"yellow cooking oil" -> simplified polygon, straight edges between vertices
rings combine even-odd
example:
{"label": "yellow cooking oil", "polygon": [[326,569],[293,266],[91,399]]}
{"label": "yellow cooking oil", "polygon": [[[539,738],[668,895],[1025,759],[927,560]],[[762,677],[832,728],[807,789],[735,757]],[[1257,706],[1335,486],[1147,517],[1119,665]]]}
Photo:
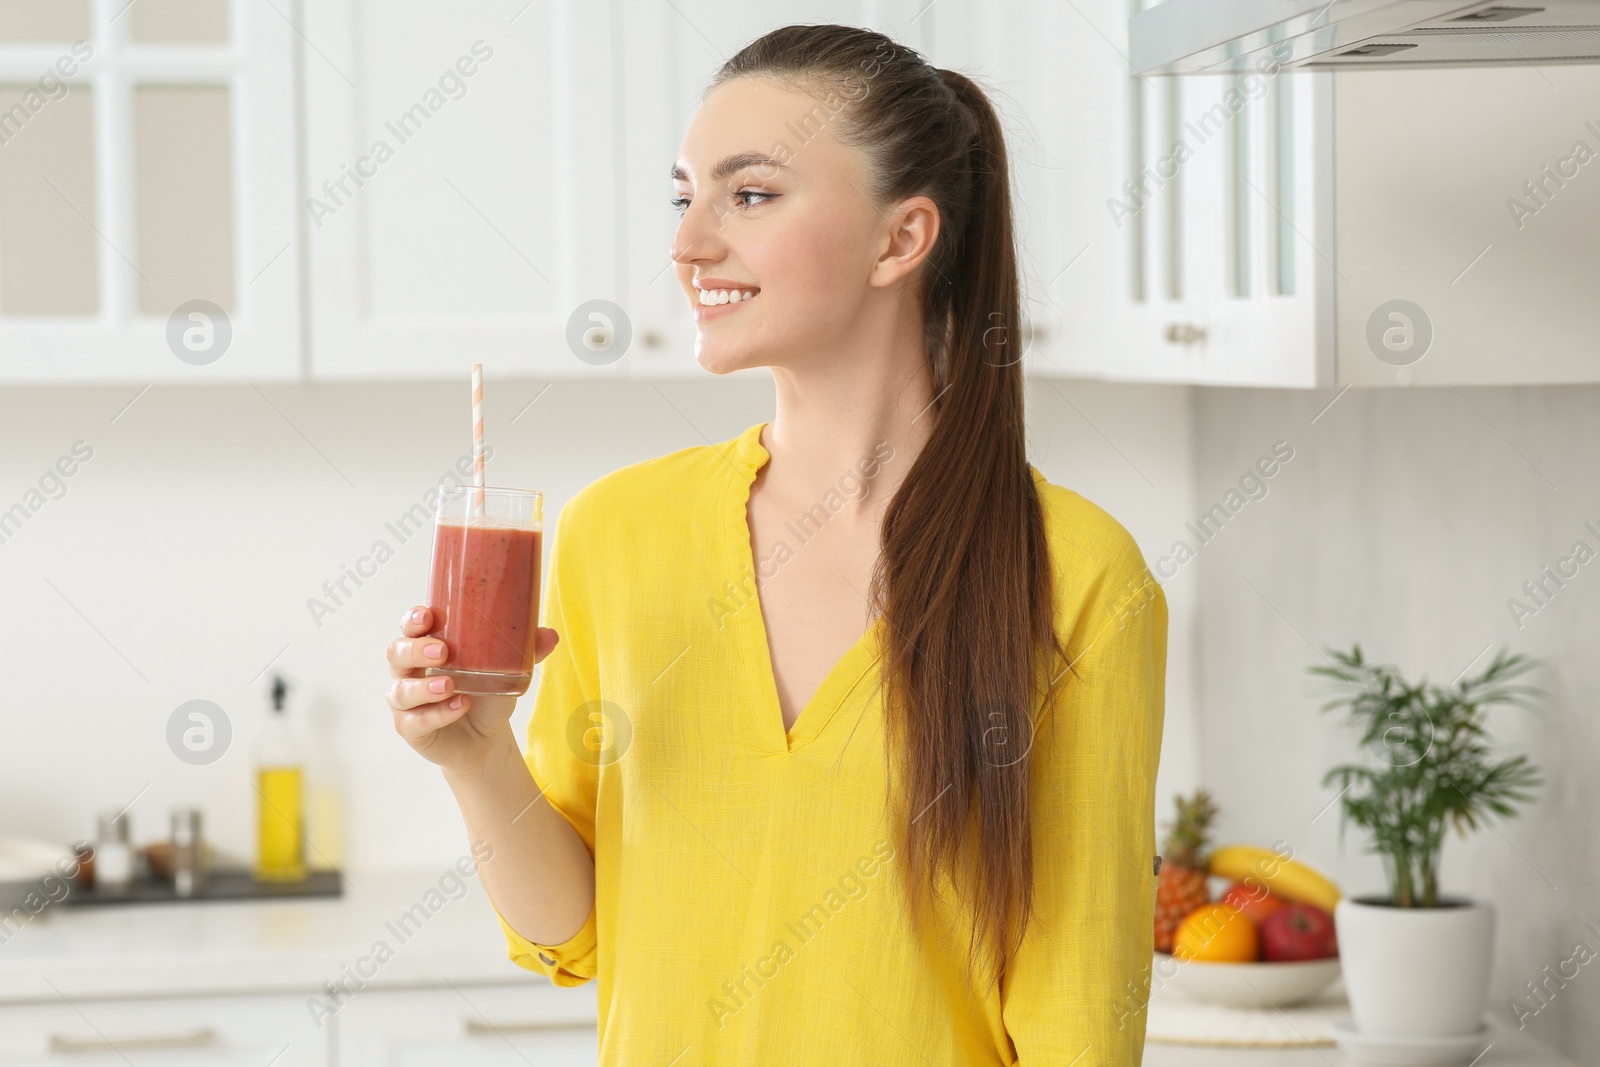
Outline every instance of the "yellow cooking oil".
{"label": "yellow cooking oil", "polygon": [[305,880],[307,874],[304,854],[302,769],[298,766],[258,767],[257,774],[258,806],[258,847],[254,876],[258,881],[293,882]]}
{"label": "yellow cooking oil", "polygon": [[282,675],[274,676],[271,697],[271,711],[257,740],[254,760],[257,815],[257,847],[253,874],[257,881],[282,883],[304,881],[307,876],[305,859],[304,790],[301,750],[286,714],[288,686]]}

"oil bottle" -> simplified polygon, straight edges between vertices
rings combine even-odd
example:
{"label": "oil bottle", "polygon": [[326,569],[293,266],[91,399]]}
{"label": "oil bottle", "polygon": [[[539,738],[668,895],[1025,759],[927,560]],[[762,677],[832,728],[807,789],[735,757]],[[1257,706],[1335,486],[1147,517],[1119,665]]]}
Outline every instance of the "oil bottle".
{"label": "oil bottle", "polygon": [[300,752],[286,716],[287,684],[280,675],[274,675],[271,693],[272,709],[267,723],[257,743],[255,764],[257,803],[257,846],[254,876],[259,882],[302,882],[308,876],[305,861],[303,804],[304,796],[303,767]]}

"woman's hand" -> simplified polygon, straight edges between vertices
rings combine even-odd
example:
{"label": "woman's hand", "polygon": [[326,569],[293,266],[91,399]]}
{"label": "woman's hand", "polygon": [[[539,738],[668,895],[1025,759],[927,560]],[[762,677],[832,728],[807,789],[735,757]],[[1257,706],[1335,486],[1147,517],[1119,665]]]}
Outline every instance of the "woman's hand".
{"label": "woman's hand", "polygon": [[[403,636],[390,644],[386,654],[395,681],[386,694],[397,732],[425,758],[452,773],[472,773],[480,768],[497,743],[502,743],[517,697],[455,694],[453,680],[445,676],[424,677],[423,668],[445,663],[447,651],[443,639],[426,636],[433,624],[431,608],[419,606],[406,613],[402,623]],[[559,636],[553,628],[537,628],[535,663],[542,661],[558,643]]]}

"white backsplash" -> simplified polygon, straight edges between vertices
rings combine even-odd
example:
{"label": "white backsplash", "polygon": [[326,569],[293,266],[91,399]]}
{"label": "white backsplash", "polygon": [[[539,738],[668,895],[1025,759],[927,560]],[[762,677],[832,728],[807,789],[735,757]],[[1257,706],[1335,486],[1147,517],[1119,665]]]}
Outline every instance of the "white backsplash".
{"label": "white backsplash", "polygon": [[[1284,838],[1354,895],[1384,890],[1383,866],[1354,826],[1338,848],[1340,807],[1320,781],[1328,767],[1358,758],[1354,734],[1341,711],[1318,712],[1331,693],[1305,670],[1323,659],[1318,649],[1361,647],[1367,659],[1397,664],[1408,678],[1448,683],[1470,667],[1479,672],[1501,645],[1545,660],[1545,669],[1524,679],[1549,691],[1542,715],[1498,707],[1488,716],[1498,752],[1526,751],[1546,778],[1535,804],[1464,839],[1450,833],[1442,855],[1441,890],[1490,898],[1497,907],[1496,966],[1488,1010],[1515,1026],[1509,999],[1540,1007],[1523,983],[1547,981],[1580,939],[1599,952],[1600,943],[1582,924],[1600,915],[1600,876],[1596,856],[1600,783],[1592,768],[1600,749],[1600,561],[1583,565],[1530,616],[1507,602],[1532,602],[1523,588],[1582,541],[1600,554],[1600,488],[1600,386],[1349,390],[1328,408],[1333,395],[1235,389],[1195,391],[1196,493],[1207,508],[1276,440],[1291,443],[1295,457],[1268,481],[1269,494],[1239,509],[1200,551],[1196,654],[1202,778],[1219,796],[1227,838],[1265,843]],[[1600,979],[1569,969],[1565,989],[1554,983],[1526,1032],[1571,1054],[1600,1047]]]}

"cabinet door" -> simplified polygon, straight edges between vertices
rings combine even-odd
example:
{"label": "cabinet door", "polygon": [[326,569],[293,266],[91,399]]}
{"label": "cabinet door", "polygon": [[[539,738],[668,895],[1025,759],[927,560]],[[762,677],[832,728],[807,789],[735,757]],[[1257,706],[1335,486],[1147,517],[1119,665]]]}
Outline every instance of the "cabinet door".
{"label": "cabinet door", "polygon": [[285,995],[194,998],[129,1001],[103,1001],[75,998],[71,1001],[0,1007],[0,1063],[14,1067],[166,1067],[175,1064],[210,1067],[325,1067],[329,1062],[330,1030],[318,1026],[307,1009],[307,997]]}
{"label": "cabinet door", "polygon": [[995,4],[969,0],[944,0],[916,19],[930,61],[941,68],[960,70],[980,83],[997,112],[1006,137],[1022,319],[1006,333],[1027,373],[1064,373],[1056,361],[1065,328],[1074,314],[1061,297],[1073,286],[1074,257],[1083,251],[1086,227],[1080,207],[1099,187],[1097,143],[1060,135],[1079,111],[1094,113],[1093,94],[1103,82],[1093,77],[1097,49],[1105,47],[1089,23],[1070,6],[1038,3]]}
{"label": "cabinet door", "polygon": [[1339,265],[1338,356],[1341,381],[1356,384],[1533,384],[1600,381],[1600,300],[1595,297],[1600,258],[1600,66],[1528,64],[1499,68],[1340,72],[1336,77]]}
{"label": "cabinet door", "polygon": [[307,165],[305,223],[312,253],[312,377],[320,379],[462,377],[479,361],[491,377],[584,377],[617,374],[615,360],[580,358],[569,341],[573,321],[589,329],[595,301],[620,301],[617,274],[623,215],[618,208],[613,5],[564,0],[534,3],[476,0],[442,4],[416,0],[323,0],[303,6]]}
{"label": "cabinet door", "polygon": [[0,23],[0,382],[293,380],[300,376],[299,255],[296,227],[292,28],[268,5],[199,0],[187,5],[122,5],[73,0],[11,0]]}
{"label": "cabinet door", "polygon": [[558,987],[539,978],[513,984],[489,986],[460,985],[449,989],[406,991],[365,991],[342,1007],[337,1017],[338,1046],[337,1061],[342,1067],[453,1067],[462,1063],[482,1067],[569,1067],[593,1066],[597,1061],[596,986],[592,981],[576,987]]}
{"label": "cabinet door", "polygon": [[1306,387],[1331,383],[1331,327],[1319,328],[1318,288],[1331,274],[1326,188],[1326,89],[1315,74],[1136,78],[1126,59],[1128,20],[1139,0],[1100,0],[1068,6],[1060,41],[1070,42],[1051,90],[1064,98],[1050,126],[1067,171],[1053,181],[1056,216],[1053,282],[1043,291],[1060,324],[1059,341],[1046,340],[1037,372],[1133,381]]}
{"label": "cabinet door", "polygon": [[1186,281],[1194,288],[1203,336],[1193,336],[1176,317],[1161,325],[1161,339],[1187,369],[1182,380],[1198,383],[1312,388],[1334,385],[1333,314],[1337,275],[1332,237],[1331,74],[1269,70],[1202,78],[1186,93],[1178,137],[1196,153],[1184,171],[1195,179],[1181,190],[1182,210],[1192,218],[1193,242],[1185,252]]}
{"label": "cabinet door", "polygon": [[[616,205],[624,224],[620,301],[629,319],[633,340],[618,365],[630,376],[653,378],[693,377],[707,373],[696,364],[693,352],[695,328],[690,307],[673,271],[670,250],[679,215],[669,203],[674,194],[669,174],[699,99],[699,86],[714,73],[734,38],[724,19],[739,20],[746,7],[728,7],[710,16],[695,4],[675,5],[656,0],[624,0],[619,34],[621,95],[628,103],[619,116],[621,193]],[[701,24],[730,35],[711,45],[699,35]]]}

